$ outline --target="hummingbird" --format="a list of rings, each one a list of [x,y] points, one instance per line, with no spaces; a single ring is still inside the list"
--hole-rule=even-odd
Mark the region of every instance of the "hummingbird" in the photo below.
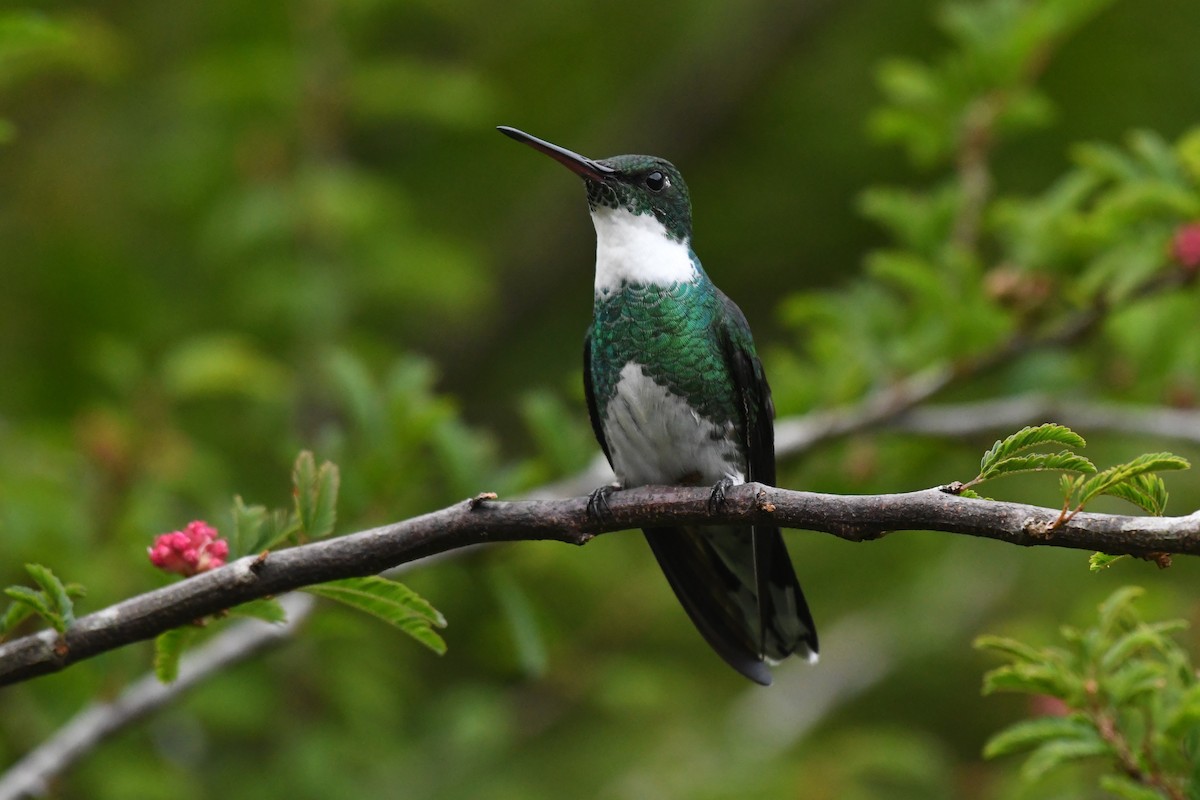
[[[597,241],[592,323],[584,339],[584,388],[592,429],[618,481],[595,491],[588,505],[593,514],[603,512],[609,491],[645,485],[711,486],[710,507],[719,507],[727,490],[747,481],[775,484],[774,411],[770,390],[744,314],[708,277],[692,247],[691,199],[681,173],[670,162],[653,156],[624,155],[594,160],[506,125],[497,130],[553,158],[583,179]],[[677,598],[704,639],[735,671],[764,686],[772,683],[768,666],[794,654],[816,662],[818,645],[815,627],[778,526],[736,524],[646,528],[643,533]]]

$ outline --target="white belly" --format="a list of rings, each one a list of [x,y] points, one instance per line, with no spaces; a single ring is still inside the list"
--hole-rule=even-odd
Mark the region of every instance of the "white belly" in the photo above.
[[[732,423],[719,427],[695,414],[685,401],[645,375],[638,364],[630,362],[622,370],[615,395],[608,403],[603,424],[605,437],[618,480],[626,487],[650,484],[678,484],[711,485],[727,477],[736,483],[744,483],[745,467],[736,444],[734,427]]]

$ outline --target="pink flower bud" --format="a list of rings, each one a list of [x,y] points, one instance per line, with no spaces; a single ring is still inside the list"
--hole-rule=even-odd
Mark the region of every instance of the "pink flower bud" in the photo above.
[[[1172,257],[1187,269],[1193,271],[1200,267],[1200,222],[1192,222],[1177,229],[1172,241]]]
[[[190,576],[222,566],[229,553],[228,541],[218,537],[218,531],[203,521],[197,520],[188,524],[183,531],[175,531],[158,536],[148,551],[149,560],[160,569],[185,576]]]

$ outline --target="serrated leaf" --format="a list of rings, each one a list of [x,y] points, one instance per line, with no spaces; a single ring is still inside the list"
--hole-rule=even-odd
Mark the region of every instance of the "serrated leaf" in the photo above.
[[[294,463],[292,477],[295,506],[303,530],[307,530],[305,523],[309,515],[308,510],[308,504],[311,500],[310,491],[315,483],[316,469],[315,459],[311,451],[305,450],[299,453]]]
[[[1070,761],[1093,757],[1111,755],[1111,747],[1097,735],[1094,739],[1060,740],[1047,742],[1038,747],[1027,759],[1021,769],[1021,774],[1024,779],[1031,782],[1039,779],[1052,769]]]
[[[1046,423],[1038,426],[1028,426],[1002,440],[997,440],[981,459],[980,471],[983,475],[997,462],[1025,450],[1042,445],[1053,443],[1072,448],[1081,448],[1087,445],[1085,440],[1067,427],[1053,423]]]
[[[1084,504],[1100,494],[1110,493],[1111,488],[1115,485],[1127,481],[1136,476],[1153,472],[1188,469],[1191,465],[1186,459],[1167,452],[1142,454],[1129,462],[1111,467],[1088,479],[1079,490],[1079,504]]]
[[[279,624],[287,623],[287,612],[280,602],[272,598],[262,598],[244,603],[229,610],[230,615],[254,618],[268,623]]]
[[[1089,556],[1089,570],[1092,572],[1098,572],[1108,568],[1120,560],[1129,558],[1129,555],[1113,555],[1097,552]]]
[[[1088,741],[1100,738],[1092,724],[1081,715],[1072,715],[1063,717],[1039,717],[1020,721],[1010,726],[992,737],[984,746],[983,756],[989,759],[1030,749],[1047,741],[1058,740]]]
[[[259,505],[247,506],[239,495],[234,498],[233,517],[234,538],[233,553],[238,556],[260,553],[274,548],[291,537],[301,529],[295,513],[284,509],[268,510],[265,506]]]
[[[36,614],[48,623],[58,632],[65,632],[66,628],[65,622],[54,611],[48,598],[43,593],[25,586],[16,585],[3,589],[6,596],[28,608],[32,614]]]
[[[444,654],[446,646],[444,641],[430,626],[445,627],[446,621],[442,614],[416,593],[401,583],[377,576],[363,578],[353,578],[306,587],[304,591],[331,599],[377,617],[399,628],[438,654]]]
[[[264,505],[246,505],[241,495],[234,495],[232,514],[232,532],[230,537],[231,551],[234,556],[238,557],[259,551],[257,544],[260,537],[260,533],[267,511]]]
[[[193,626],[186,626],[167,631],[156,637],[154,645],[155,651],[153,664],[155,674],[159,681],[165,684],[170,683],[177,679],[180,659],[189,642],[193,639],[199,629]]]
[[[1096,468],[1090,460],[1069,451],[1062,451],[1051,454],[1032,454],[1011,456],[992,461],[989,467],[981,472],[977,480],[988,480],[1002,475],[1033,471],[1060,470],[1090,474],[1096,472]]]
[[[73,602],[65,585],[55,576],[51,570],[43,565],[29,562],[25,567],[27,572],[38,585],[48,600],[55,614],[63,623],[63,628],[58,630],[62,632],[74,622],[74,615]]]
[[[298,455],[293,472],[293,481],[297,515],[302,530],[310,539],[321,539],[332,533],[336,520],[336,502],[340,479],[337,467],[327,460],[317,468],[311,451],[303,451]]]
[[[984,674],[982,691],[985,695],[1003,691],[1030,694],[1045,694],[1061,698],[1066,697],[1070,691],[1068,684],[1069,677],[1063,669],[1043,663],[1003,665]]]
[[[1148,513],[1160,517],[1164,512],[1167,499],[1167,491],[1165,487],[1165,483],[1160,476],[1150,473],[1136,475],[1126,481],[1113,484],[1105,489],[1102,493],[1125,500],[1137,506]]]

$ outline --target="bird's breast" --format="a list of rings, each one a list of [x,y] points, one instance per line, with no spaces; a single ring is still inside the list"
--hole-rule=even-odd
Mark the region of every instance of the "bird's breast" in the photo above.
[[[714,484],[727,477],[738,483],[744,482],[745,463],[738,446],[735,426],[732,421],[715,421],[702,416],[687,400],[648,376],[639,363],[629,362],[621,369],[614,393],[606,405],[603,424],[605,437],[618,479],[626,486],[653,484],[682,484],[705,485]]]

